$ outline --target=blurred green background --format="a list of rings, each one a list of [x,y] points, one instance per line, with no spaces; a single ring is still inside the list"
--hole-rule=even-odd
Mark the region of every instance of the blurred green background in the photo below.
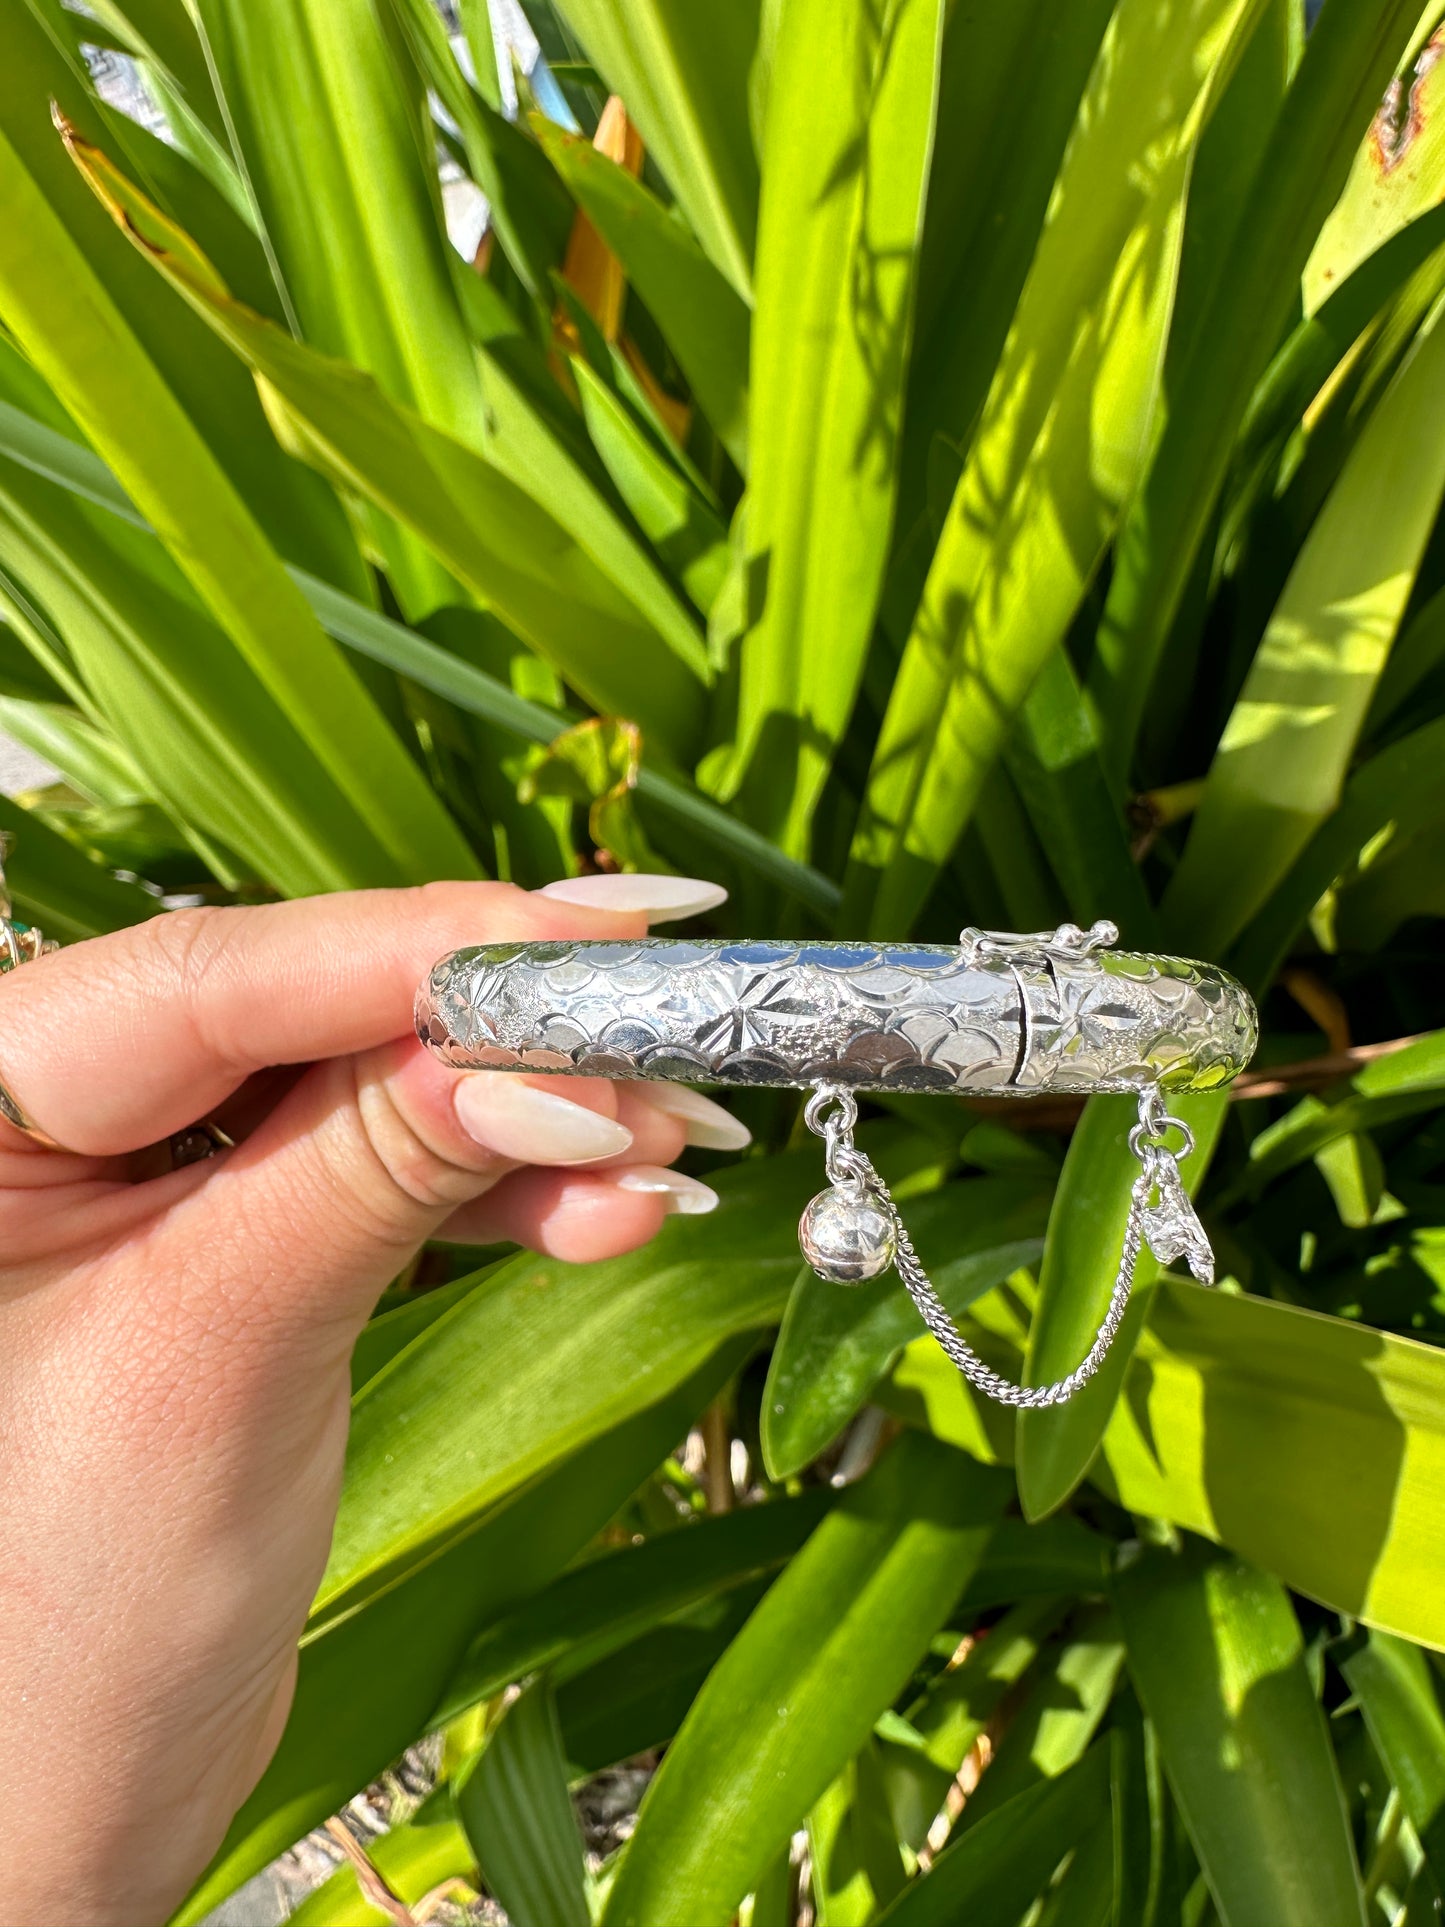
[[[0,728],[60,774],[0,807],[19,910],[71,942],[165,907],[481,874],[532,884],[588,868],[671,868],[728,885],[720,933],[927,936],[1113,917],[1127,943],[1224,961],[1261,1001],[1261,1053],[1233,1094],[1188,1100],[1194,1186],[1224,1273],[1216,1293],[1152,1267],[1102,1377],[1067,1408],[1018,1417],[977,1405],[890,1280],[845,1293],[799,1272],[794,1221],[822,1177],[789,1093],[740,1097],[757,1150],[710,1176],[724,1204],[632,1257],[585,1269],[509,1252],[431,1253],[388,1294],[359,1346],[348,1483],[282,1749],[179,1921],[196,1921],[429,1733],[432,1792],[302,1905],[304,1925],[439,1918],[491,1895],[517,1927],[944,1927],[1423,1927],[1445,1893],[1445,990],[1445,65],[1439,0],[1328,0],[1310,29],[1293,0],[522,0],[542,61],[500,60],[484,0],[89,0],[0,0]],[[882,1099],[862,1126],[950,1306],[990,1363],[1043,1383],[1078,1362],[1109,1298],[1131,1177],[1125,1100],[1012,1108]],[[586,1853],[574,1813],[626,1761],[642,1807]]]

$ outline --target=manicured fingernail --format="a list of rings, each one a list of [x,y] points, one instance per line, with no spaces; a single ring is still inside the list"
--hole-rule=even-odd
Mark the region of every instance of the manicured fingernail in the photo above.
[[[684,1123],[686,1142],[694,1147],[724,1151],[740,1150],[751,1142],[751,1134],[746,1126],[721,1105],[685,1086],[659,1084],[647,1086],[643,1095],[652,1106]]]
[[[622,912],[644,913],[650,923],[674,921],[711,911],[727,900],[727,891],[718,885],[702,880],[666,875],[600,873],[558,880],[543,886],[539,893],[570,904]]]
[[[481,1073],[463,1078],[456,1086],[453,1102],[457,1118],[469,1137],[504,1158],[540,1165],[576,1165],[616,1156],[632,1145],[632,1132],[615,1120],[588,1109],[561,1095],[524,1083],[506,1073]]]
[[[662,1167],[639,1165],[628,1168],[617,1176],[616,1183],[620,1189],[662,1196],[668,1214],[701,1215],[713,1211],[719,1203],[719,1197],[709,1186],[679,1172]]]

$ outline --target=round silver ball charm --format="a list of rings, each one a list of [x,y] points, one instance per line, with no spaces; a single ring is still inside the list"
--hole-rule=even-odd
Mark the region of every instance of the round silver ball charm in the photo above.
[[[799,1221],[799,1240],[805,1260],[822,1279],[842,1284],[857,1284],[879,1275],[895,1260],[896,1236],[892,1217],[861,1186],[855,1191],[832,1189],[820,1193],[808,1204]]]

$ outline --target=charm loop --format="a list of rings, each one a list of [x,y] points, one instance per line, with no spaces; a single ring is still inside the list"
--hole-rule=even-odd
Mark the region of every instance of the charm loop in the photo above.
[[[1142,1162],[1149,1151],[1165,1151],[1168,1147],[1168,1134],[1171,1130],[1179,1135],[1181,1148],[1173,1154],[1176,1161],[1184,1159],[1193,1154],[1195,1141],[1192,1131],[1184,1121],[1166,1112],[1158,1087],[1148,1087],[1140,1093],[1139,1120],[1129,1134],[1128,1142],[1131,1153]]]

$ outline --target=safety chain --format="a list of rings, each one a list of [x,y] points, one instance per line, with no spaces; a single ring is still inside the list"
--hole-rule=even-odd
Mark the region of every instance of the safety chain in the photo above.
[[[893,1265],[929,1330],[964,1377],[982,1393],[1008,1406],[1037,1410],[1065,1403],[1097,1374],[1122,1324],[1132,1292],[1139,1253],[1144,1242],[1162,1264],[1185,1257],[1200,1283],[1213,1283],[1213,1253],[1180,1178],[1177,1160],[1194,1149],[1189,1127],[1168,1114],[1157,1086],[1140,1091],[1138,1121],[1129,1134],[1129,1148],[1142,1167],[1132,1187],[1118,1270],[1104,1318],[1084,1359],[1067,1376],[1042,1386],[1020,1386],[989,1367],[962,1336],[920,1262],[888,1187],[870,1160],[853,1142],[858,1108],[851,1090],[826,1084],[812,1094],[803,1113],[808,1128],[824,1139],[826,1170],[833,1189],[813,1201],[799,1224],[804,1252],[820,1275],[841,1282],[856,1282]],[[1178,1132],[1181,1148],[1177,1154],[1169,1149],[1169,1132]],[[881,1215],[887,1229],[881,1236],[873,1221]]]

